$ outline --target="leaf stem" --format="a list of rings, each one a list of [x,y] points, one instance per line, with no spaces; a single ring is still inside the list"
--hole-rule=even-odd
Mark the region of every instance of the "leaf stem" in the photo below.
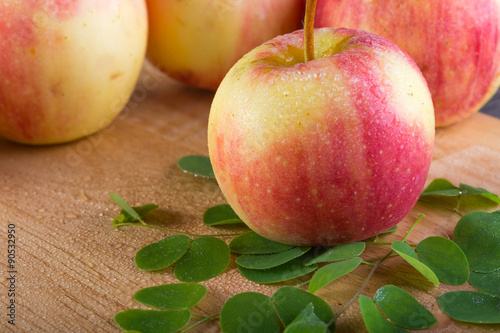
[[[190,330],[208,320],[220,315],[220,313],[215,313],[217,314],[209,315],[211,316],[201,317],[204,319],[202,319],[197,322],[196,322],[190,326],[186,328],[181,331],[180,332],[180,333],[184,333]]]
[[[314,52],[314,25],[316,6],[317,0],[307,0],[306,5],[305,17],[304,28],[304,33],[305,55],[305,62],[311,61],[315,59]]]
[[[391,250],[391,251],[386,254],[381,260],[374,265],[360,288],[353,298],[347,303],[344,307],[327,325],[328,327],[332,325],[349,307],[353,302],[355,302],[366,286],[376,270],[381,264],[384,261],[391,256],[394,251]]]
[[[407,231],[405,236],[402,241],[406,242],[406,238],[407,239],[409,235],[413,230],[416,226],[425,216],[424,214],[420,214],[420,215],[417,220],[413,223],[412,227]]]

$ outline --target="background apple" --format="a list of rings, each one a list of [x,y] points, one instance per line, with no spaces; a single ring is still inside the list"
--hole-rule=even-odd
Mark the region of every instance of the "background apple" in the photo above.
[[[395,44],[384,38],[361,31],[323,28],[315,31],[315,60],[304,62],[304,32],[300,31],[275,38],[248,53],[230,71],[216,92],[209,116],[208,147],[216,178],[228,202],[247,225],[262,236],[279,242],[297,245],[328,245],[359,240],[375,235],[397,224],[413,207],[423,187],[431,161],[434,141],[434,115],[431,97],[424,78],[412,59]]]
[[[103,1],[95,0],[25,1],[8,0],[0,2],[0,135],[17,142],[33,144],[49,144],[69,141],[94,133],[109,124],[119,113],[132,93],[144,60],[147,40],[147,12],[144,0],[115,0]]]
[[[421,70],[428,83],[433,99],[437,126],[451,125],[469,116],[479,110],[494,94],[500,84],[500,0],[423,0],[419,1],[381,0],[376,1],[366,0],[317,0],[316,27],[344,27],[369,31],[385,37],[393,41],[410,54]]]
[[[149,24],[148,56],[151,62],[167,73],[170,77],[190,85],[210,90],[216,90],[225,75],[234,63],[246,53],[258,45],[278,35],[294,31],[302,27],[302,22],[304,11],[305,0],[254,0],[250,1],[238,0],[148,0]]]

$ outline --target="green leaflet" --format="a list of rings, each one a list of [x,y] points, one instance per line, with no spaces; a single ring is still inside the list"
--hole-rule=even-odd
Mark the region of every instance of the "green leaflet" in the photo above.
[[[365,250],[366,244],[363,242],[355,242],[351,243],[344,244],[330,248],[306,264],[311,264],[325,262],[339,261],[351,258],[358,256]]]
[[[309,247],[295,247],[282,252],[270,254],[256,254],[258,255],[249,254],[243,255],[237,258],[236,262],[239,266],[251,269],[267,269],[275,267],[283,264],[298,257],[299,257],[307,252],[312,248]]]
[[[221,310],[220,317],[220,325],[222,332],[226,333],[247,332],[272,333],[279,333],[280,329],[278,319],[274,311],[271,298],[262,294],[254,292],[246,292],[235,295],[226,301]]]
[[[359,303],[362,316],[366,327],[370,333],[403,333],[407,331],[392,324],[380,313],[373,301],[364,295],[359,295]]]
[[[313,293],[324,287],[340,277],[345,275],[349,273],[359,266],[363,259],[357,257],[343,261],[336,262],[329,264],[318,269],[316,273],[313,276],[309,284],[309,288],[308,289],[310,293]]]
[[[181,310],[188,309],[196,305],[207,294],[207,288],[203,285],[191,283],[178,283],[174,284],[168,284],[145,288],[140,290],[135,293],[134,298],[137,302],[153,307],[164,310]]]
[[[493,213],[481,212],[472,212],[465,215],[460,219],[455,228],[453,238],[454,242],[462,249],[466,256],[471,270],[477,272],[488,273],[500,269],[500,210]]]
[[[391,321],[399,326],[409,329],[423,329],[428,328],[436,324],[437,321],[433,314],[420,304],[416,299],[403,289],[392,285],[386,285],[377,290],[374,296],[374,300],[381,310]]]
[[[327,330],[327,326],[325,322],[321,321],[316,315],[314,311],[314,305],[310,302],[306,307],[285,329],[284,333],[323,333]]]
[[[452,241],[446,238],[437,236],[432,236],[421,241],[416,247],[416,251],[421,261],[433,271],[441,282],[451,285],[463,285],[468,281],[469,275],[469,268],[466,256],[465,255],[459,246]]]
[[[210,279],[222,273],[227,267],[230,261],[230,252],[229,248],[224,241],[214,237],[209,237],[207,236],[194,239],[190,247],[184,256],[181,257],[175,267],[174,274],[177,279],[184,282],[198,282]]]
[[[159,241],[146,246],[137,252],[135,258],[135,262],[138,268],[148,271],[151,271],[163,269],[173,264],[185,255],[191,243],[191,239],[187,236],[183,235],[174,235],[165,238]]]
[[[306,255],[296,258],[284,264],[268,269],[262,270],[250,269],[238,266],[238,268],[243,277],[244,277],[251,281],[263,284],[280,282],[290,280],[307,274],[317,269],[317,264],[306,266],[305,264],[310,258]]]
[[[478,195],[483,197],[488,200],[492,201],[495,203],[500,204],[500,197],[484,189],[460,183],[458,187],[454,186],[450,181],[443,178],[439,178],[432,181],[425,190],[421,193],[420,198],[427,196],[433,195],[446,196],[469,196]]]
[[[305,309],[308,304],[312,304],[314,308],[314,313],[319,319],[325,323],[330,322],[334,317],[333,312],[329,305],[321,298],[315,295],[301,289],[294,287],[286,286],[280,288],[273,294],[272,298],[277,314],[284,326],[288,325]]]
[[[129,309],[116,314],[114,319],[121,329],[131,331],[138,331],[142,333],[173,333],[178,331],[188,323],[191,317],[191,313],[189,310],[175,311],[148,310],[136,309]]]
[[[424,276],[435,285],[439,285],[439,280],[435,273],[427,266],[419,260],[414,250],[406,243],[402,241],[396,241],[392,243],[391,248],[396,252],[411,265],[416,269]]]
[[[441,295],[438,299],[438,303],[440,307],[447,315],[456,320],[474,323],[487,323],[491,324],[496,323],[500,323],[500,298],[483,293],[471,291],[453,291]]]
[[[193,155],[189,155],[183,157],[178,160],[177,164],[180,169],[187,173],[190,173],[196,176],[215,179],[215,175],[209,158],[208,156]]]
[[[490,273],[485,273],[471,272],[469,277],[469,281],[472,286],[477,289],[483,292],[496,297],[500,298],[500,269]]]
[[[203,218],[203,223],[210,226],[221,225],[235,224],[244,223],[233,210],[230,205],[226,204],[222,204],[208,208],[204,213]]]
[[[249,231],[232,239],[229,245],[231,250],[236,253],[245,254],[265,254],[276,253],[288,250],[295,246],[280,243],[267,239],[259,235],[253,231]]]

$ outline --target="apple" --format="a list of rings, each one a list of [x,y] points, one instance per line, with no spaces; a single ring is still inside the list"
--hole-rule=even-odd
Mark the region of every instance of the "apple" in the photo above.
[[[254,0],[250,1],[220,0],[147,0],[149,20],[148,59],[172,78],[192,86],[213,91],[216,90],[228,70],[246,53],[260,44],[278,35],[294,31],[301,28],[304,11],[304,0]]]
[[[454,124],[478,111],[494,94],[500,85],[500,0],[426,0],[416,1],[382,0],[375,1],[363,0],[319,0],[317,4],[316,27],[342,27],[365,30],[385,37],[396,43],[414,59],[426,79],[433,98],[437,128]]]
[[[147,12],[144,0],[111,0],[107,1],[91,0],[29,1],[5,0],[0,5],[0,136],[21,143],[38,145],[60,143],[78,139],[96,132],[108,125],[119,113],[132,93],[145,58],[147,38]]]
[[[304,246],[332,245],[365,239],[380,233],[400,222],[414,206],[424,186],[433,154],[435,127],[432,99],[424,78],[413,60],[393,42],[368,32],[348,29],[323,28],[314,30],[314,58],[305,62],[303,30],[276,37],[252,50],[234,65],[223,80],[214,97],[209,116],[208,139],[209,154],[217,181],[225,197],[234,210],[249,227],[262,236],[281,243]]]

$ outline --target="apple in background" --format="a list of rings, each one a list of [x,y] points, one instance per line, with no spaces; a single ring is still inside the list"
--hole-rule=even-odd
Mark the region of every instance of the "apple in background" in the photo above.
[[[50,144],[71,141],[93,133],[105,127],[117,116],[127,102],[134,88],[144,61],[147,41],[147,12],[144,0],[110,0],[106,1],[92,0],[27,1],[5,0],[0,5],[0,136],[17,142],[31,144]]]
[[[412,1],[390,0],[317,0],[316,27],[342,27],[365,30],[386,37],[397,44],[413,58],[421,70],[428,83],[435,107],[436,126],[440,127],[453,124],[475,113],[492,97],[500,85],[500,0],[430,0]]]
[[[356,30],[323,28],[314,30],[315,60],[304,62],[304,31],[299,31],[274,38],[246,54],[229,72],[216,92],[209,116],[208,139],[209,154],[217,180],[228,202],[247,225],[262,236],[283,243],[298,245],[330,245],[366,239],[384,231],[401,221],[414,206],[422,190],[429,170],[434,144],[434,116],[431,96],[423,76],[412,59],[394,43],[373,34]]]
[[[209,90],[216,90],[226,73],[244,54],[260,44],[278,35],[294,31],[301,28],[304,11],[305,0],[147,0],[149,20],[148,59],[174,79],[189,85]]]

